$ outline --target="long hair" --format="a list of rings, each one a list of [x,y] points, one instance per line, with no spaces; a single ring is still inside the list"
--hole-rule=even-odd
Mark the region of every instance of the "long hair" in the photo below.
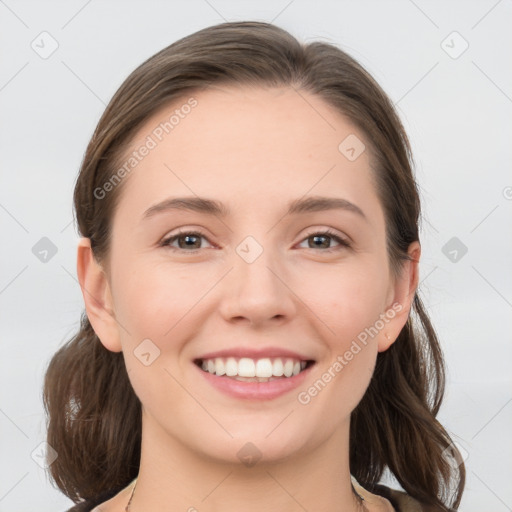
[[[248,21],[224,23],[206,28],[173,43],[144,62],[130,74],[112,98],[100,120],[85,153],[74,190],[74,209],[80,235],[89,238],[97,262],[105,261],[108,254],[113,213],[123,188],[123,181],[104,197],[98,198],[98,191],[119,170],[123,153],[144,122],[163,107],[217,83],[288,88],[315,94],[357,126],[364,135],[372,155],[371,164],[379,198],[385,212],[387,247],[391,268],[399,276],[410,244],[419,239],[420,202],[409,141],[392,103],[377,83],[359,63],[336,46],[323,42],[301,43],[286,31],[272,24]],[[384,470],[388,469],[408,494],[419,501],[443,512],[459,506],[465,482],[465,464],[456,465],[446,454],[458,454],[449,434],[436,419],[444,394],[445,374],[442,352],[434,329],[416,292],[408,320],[394,344],[387,350],[378,354],[374,374],[363,398],[351,415],[350,434],[350,471],[361,485],[371,491],[377,489]],[[43,398],[47,419],[47,441],[59,454],[49,469],[52,480],[71,500],[93,499],[112,489],[122,489],[138,475],[141,438],[141,405],[130,384],[122,355],[103,348],[84,311],[78,332],[52,356],[45,375]]]

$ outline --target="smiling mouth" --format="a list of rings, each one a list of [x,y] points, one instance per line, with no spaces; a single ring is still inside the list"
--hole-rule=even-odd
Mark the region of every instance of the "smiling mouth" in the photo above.
[[[267,382],[294,377],[315,364],[314,360],[302,360],[291,358],[282,358],[278,357],[253,359],[244,357],[240,358],[230,357],[225,358],[220,357],[209,359],[197,359],[193,362],[205,372],[218,377],[222,377],[245,382]]]

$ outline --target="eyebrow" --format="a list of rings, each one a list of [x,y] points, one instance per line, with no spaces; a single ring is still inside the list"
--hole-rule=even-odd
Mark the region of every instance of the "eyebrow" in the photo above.
[[[144,220],[160,213],[174,210],[191,211],[224,218],[230,216],[230,210],[222,203],[212,199],[191,196],[189,197],[179,197],[169,198],[148,208],[143,215]],[[292,201],[288,204],[287,215],[324,211],[335,209],[339,209],[352,212],[367,220],[363,211],[356,205],[345,199],[341,198],[318,196],[310,196]]]

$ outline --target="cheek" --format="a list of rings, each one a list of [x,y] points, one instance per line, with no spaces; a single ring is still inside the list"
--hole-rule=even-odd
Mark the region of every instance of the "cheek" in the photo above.
[[[299,398],[299,403],[312,405],[326,418],[323,427],[327,430],[335,428],[341,417],[345,418],[355,409],[362,398],[370,382],[374,369],[378,351],[377,338],[378,333],[373,328],[383,312],[386,283],[377,273],[366,266],[365,271],[339,272],[316,282],[323,289],[323,293],[316,292],[311,308],[328,327],[330,332],[324,338],[324,345],[327,350],[325,359],[321,361],[317,374]]]
[[[184,413],[192,415],[194,411],[193,406],[186,398],[174,377],[180,380],[181,354],[189,339],[194,337],[197,326],[190,324],[194,309],[205,292],[204,280],[191,265],[187,270],[185,265],[179,269],[153,262],[139,261],[129,265],[125,262],[117,268],[114,278],[118,281],[112,287],[117,291],[114,299],[117,319],[127,330],[120,329],[125,362],[131,383],[136,394],[142,403],[153,414],[158,415],[160,405],[179,406]],[[147,364],[143,360],[143,353],[149,353]]]
[[[360,332],[374,324],[380,314],[384,312],[386,295],[388,284],[385,271],[379,263],[375,262],[374,264],[340,266],[336,268],[331,268],[327,271],[314,273],[314,279],[308,280],[303,292],[304,296],[309,297],[308,304],[315,313],[331,328],[332,334],[341,348],[345,345],[347,341],[357,336]]]
[[[167,335],[187,314],[196,305],[207,290],[206,285],[209,281],[207,275],[203,278],[198,270],[192,266],[188,268],[184,265],[179,268],[171,268],[160,263],[155,264],[148,263],[118,268],[116,274],[117,283],[112,286],[117,293],[114,299],[116,312],[128,331],[135,336],[141,336],[160,340]]]

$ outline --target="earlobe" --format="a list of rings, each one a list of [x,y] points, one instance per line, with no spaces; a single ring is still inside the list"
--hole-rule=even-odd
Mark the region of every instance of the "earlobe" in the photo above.
[[[389,332],[385,332],[383,335],[384,340],[379,339],[378,346],[378,352],[382,352],[388,349],[392,344],[395,340],[391,336]]]
[[[113,352],[120,352],[122,348],[120,341],[117,323],[115,319],[111,292],[107,277],[102,267],[95,258],[90,243],[90,239],[82,237],[78,243],[77,256],[77,273],[83,297],[88,318],[95,332],[104,346],[109,350]]]
[[[383,352],[389,348],[396,340],[408,320],[410,311],[415,297],[419,279],[419,263],[421,252],[421,247],[418,240],[410,244],[408,252],[410,259],[404,262],[401,274],[395,279],[392,290],[392,300],[385,314],[388,319],[388,323],[380,334],[378,341],[378,351]]]

